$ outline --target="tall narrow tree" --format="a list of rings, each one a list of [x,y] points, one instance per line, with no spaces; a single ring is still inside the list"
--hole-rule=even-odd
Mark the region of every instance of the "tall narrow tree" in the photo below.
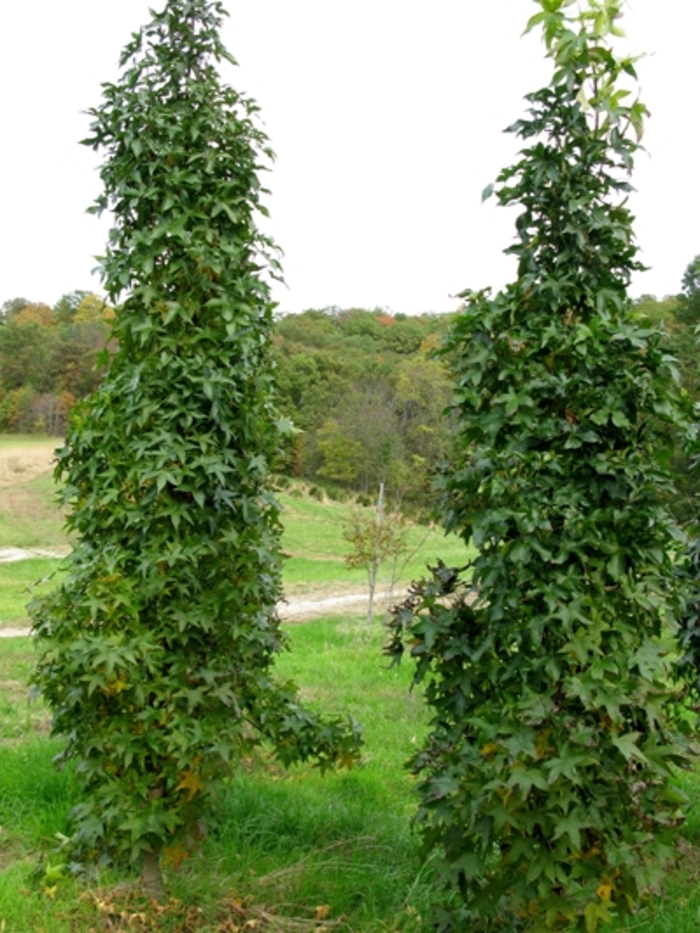
[[[34,606],[34,629],[41,653],[35,680],[54,711],[54,731],[66,739],[64,757],[75,760],[84,798],[75,811],[77,838],[85,852],[108,851],[142,862],[145,884],[156,893],[160,887],[159,855],[176,863],[194,847],[214,792],[235,756],[262,736],[271,739],[283,763],[314,757],[323,765],[352,762],[360,742],[354,723],[323,722],[298,706],[295,685],[275,683],[270,666],[285,643],[274,608],[280,595],[279,514],[267,478],[281,432],[271,403],[272,377],[269,349],[273,307],[267,277],[279,271],[274,246],[256,227],[263,192],[258,175],[272,154],[256,121],[256,105],[222,82],[217,67],[234,62],[219,38],[224,8],[218,0],[169,0],[122,52],[120,82],[105,85],[86,144],[106,153],[100,173],[105,188],[93,211],[113,210],[114,222],[102,268],[105,290],[118,311],[113,330],[119,346],[100,389],[76,410],[57,467],[75,543],[61,587]]]
[[[443,928],[480,931],[561,929],[571,923],[590,933],[614,912],[626,912],[639,900],[669,854],[667,833],[677,807],[669,783],[671,763],[683,759],[664,712],[672,671],[661,627],[675,624],[678,602],[671,558],[679,534],[660,503],[660,491],[670,488],[664,431],[684,420],[659,332],[635,319],[626,294],[632,272],[639,269],[627,200],[645,109],[623,85],[636,79],[633,59],[615,57],[609,39],[616,35],[622,0],[591,0],[580,7],[571,0],[539,0],[540,11],[529,20],[528,30],[540,25],[555,70],[549,86],[527,96],[528,115],[510,128],[525,144],[515,165],[502,171],[495,189],[500,205],[518,205],[517,242],[507,250],[518,262],[517,279],[498,294],[464,292],[465,305],[448,345],[455,363],[455,456],[442,478],[445,527],[475,544],[478,553],[469,569],[438,566],[395,616],[391,652],[398,659],[407,641],[433,712],[431,734],[412,760],[422,798],[417,819],[442,878],[456,893],[459,907],[443,916]]]

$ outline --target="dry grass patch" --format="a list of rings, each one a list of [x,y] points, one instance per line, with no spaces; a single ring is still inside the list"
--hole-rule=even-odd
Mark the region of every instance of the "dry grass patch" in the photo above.
[[[68,541],[64,526],[65,520],[64,515],[58,505],[57,492],[51,473],[45,473],[30,479],[26,479],[13,485],[0,486],[0,548],[12,547],[27,548],[59,548],[63,554],[69,550]]]
[[[57,502],[56,489],[53,481],[54,453],[61,440],[56,438],[43,438],[0,435],[0,547],[20,547],[24,548],[68,545],[63,526],[64,519]]]
[[[60,443],[60,439],[50,438],[24,438],[20,439],[6,438],[0,446],[0,486],[12,486],[53,470],[55,449]]]

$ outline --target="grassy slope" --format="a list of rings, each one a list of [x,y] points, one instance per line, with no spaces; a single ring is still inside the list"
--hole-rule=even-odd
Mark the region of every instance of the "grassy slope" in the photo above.
[[[28,623],[27,603],[35,595],[40,595],[50,590],[53,584],[49,578],[55,571],[59,564],[58,560],[48,559],[27,560],[0,564],[0,628],[24,625]]]
[[[60,438],[28,437],[16,435],[0,435],[0,547],[10,546],[27,548],[64,545],[66,541],[63,525],[63,518],[57,507],[55,488],[51,473],[54,449],[61,443]]]
[[[43,435],[29,435],[4,433],[0,435],[0,455],[7,450],[13,450],[18,447],[24,448],[29,450],[48,449],[52,451],[62,443],[62,439],[57,437],[50,437]]]
[[[342,536],[343,527],[351,513],[351,506],[333,502],[321,502],[308,498],[299,499],[287,494],[280,494],[280,500],[283,506],[283,549],[289,556],[285,564],[285,584],[291,593],[300,585],[307,589],[319,585],[355,583],[366,587],[366,573],[361,570],[349,571],[344,564],[344,557],[350,548]],[[433,562],[439,557],[446,562],[463,563],[466,558],[466,549],[459,539],[446,537],[440,529],[417,525],[412,525],[408,534],[407,562],[398,568],[397,583],[404,584],[424,573],[426,563]],[[379,586],[386,585],[391,576],[391,568],[385,567],[380,572]]]

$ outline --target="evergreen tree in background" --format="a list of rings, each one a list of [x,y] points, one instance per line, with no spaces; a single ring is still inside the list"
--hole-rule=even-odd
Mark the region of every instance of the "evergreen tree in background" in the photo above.
[[[411,762],[421,798],[417,819],[427,849],[437,850],[436,870],[459,904],[441,917],[440,928],[479,931],[563,929],[571,924],[590,933],[615,913],[628,913],[650,887],[671,854],[668,831],[677,817],[677,799],[670,786],[671,766],[684,758],[666,714],[673,666],[661,631],[675,629],[680,599],[671,559],[681,537],[659,500],[671,483],[664,458],[670,446],[665,431],[683,426],[684,416],[660,332],[634,315],[626,290],[638,263],[627,200],[645,109],[624,87],[635,76],[634,60],[614,56],[609,41],[618,31],[621,0],[591,0],[578,11],[572,0],[541,0],[527,30],[541,24],[554,71],[550,85],[527,96],[528,114],[510,128],[525,145],[516,164],[502,171],[495,189],[500,205],[518,205],[517,240],[507,251],[518,259],[518,279],[493,298],[487,291],[464,293],[465,305],[449,343],[455,374],[456,455],[443,477],[442,511],[446,528],[476,545],[477,555],[469,568],[437,567],[395,615],[389,653],[397,660],[407,643],[433,714],[430,734]]]
[[[106,154],[100,171],[104,189],[93,210],[115,213],[102,268],[105,291],[117,311],[113,333],[119,345],[100,388],[74,411],[56,472],[71,510],[67,525],[76,539],[64,582],[52,595],[33,604],[34,628],[40,654],[35,680],[54,711],[54,732],[66,740],[63,758],[75,760],[84,798],[73,813],[83,853],[111,853],[141,863],[147,890],[160,893],[160,856],[177,866],[201,838],[214,793],[238,755],[262,737],[270,739],[284,764],[315,757],[321,766],[352,763],[360,740],[355,724],[321,720],[299,707],[294,684],[276,684],[270,671],[275,656],[285,646],[274,607],[280,596],[279,514],[267,480],[283,429],[271,405],[270,341],[273,306],[266,277],[279,273],[274,246],[256,229],[255,216],[263,211],[258,173],[271,154],[265,137],[255,124],[256,106],[221,82],[217,67],[233,60],[218,37],[225,9],[218,0],[170,0],[123,50],[119,83],[105,85],[86,144]]]

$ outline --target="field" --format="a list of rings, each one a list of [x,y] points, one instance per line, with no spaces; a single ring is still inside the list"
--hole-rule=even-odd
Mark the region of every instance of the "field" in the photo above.
[[[22,637],[0,639],[0,932],[5,933],[156,933],[236,933],[244,930],[265,933],[428,933],[430,908],[440,899],[431,882],[431,862],[422,858],[409,821],[414,808],[413,783],[403,764],[425,732],[427,716],[418,692],[410,690],[410,665],[389,668],[382,654],[383,626],[367,628],[361,611],[288,626],[292,650],[279,660],[280,675],[296,679],[307,702],[320,708],[351,713],[364,725],[366,744],[362,764],[352,771],[321,776],[311,767],[282,771],[264,752],[242,762],[227,784],[214,825],[199,855],[167,871],[169,901],[156,907],[144,901],[127,870],[104,866],[81,875],[61,851],[61,838],[70,831],[68,814],[76,799],[70,768],[58,772],[51,761],[60,747],[49,735],[49,717],[40,700],[28,698],[27,682],[33,663],[33,643]],[[288,490],[282,494],[285,511],[286,586],[289,595],[320,595],[363,589],[363,574],[344,569],[341,530],[349,505],[319,501]],[[696,933],[700,921],[700,778],[684,773],[677,780],[690,798],[689,816],[678,837],[678,867],[668,876],[662,895],[650,894],[649,904],[622,927],[626,933]],[[46,469],[28,477],[22,469],[7,488],[23,490],[12,501],[23,508],[27,524],[16,523],[4,497],[0,528],[2,545],[41,549],[50,539],[56,548],[67,545]],[[56,560],[41,558],[0,565],[2,617],[15,624],[24,621],[25,588],[56,567]],[[434,530],[414,528],[411,537],[417,552],[400,576],[404,582],[439,555],[450,561],[464,558],[463,548]],[[39,530],[33,538],[31,515],[38,515]],[[15,527],[25,536],[18,541],[12,538]]]

